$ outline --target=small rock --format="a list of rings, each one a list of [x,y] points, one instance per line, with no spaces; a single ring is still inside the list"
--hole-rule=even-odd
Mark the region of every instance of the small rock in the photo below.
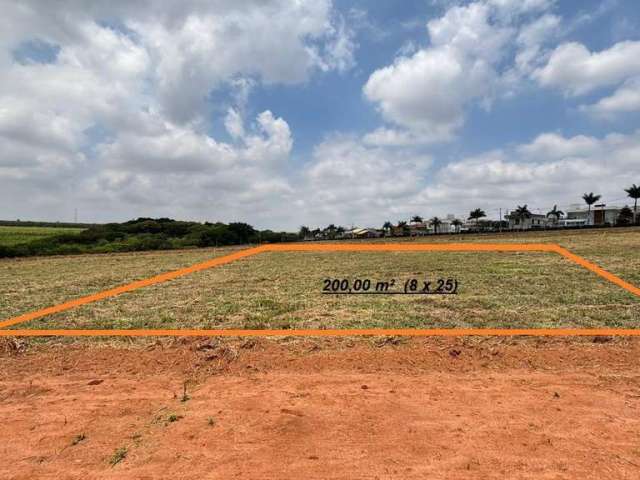
[[[88,385],[92,386],[99,385],[105,381],[102,379],[95,379],[88,382]]]

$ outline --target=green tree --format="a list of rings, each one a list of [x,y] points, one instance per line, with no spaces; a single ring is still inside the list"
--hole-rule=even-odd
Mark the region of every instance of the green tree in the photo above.
[[[640,186],[633,185],[624,191],[634,200],[633,219],[633,224],[638,223],[637,212],[637,204],[640,197]]]
[[[393,224],[389,221],[387,221],[383,224],[382,229],[386,234],[390,234],[393,228]]]
[[[553,209],[547,213],[547,217],[553,217],[554,219],[554,225],[558,223],[558,221],[564,214],[564,212],[558,209],[556,204],[553,208]]]
[[[337,227],[333,224],[331,224],[326,227],[325,232],[326,236],[330,239],[335,239],[337,231]]]
[[[455,231],[456,233],[460,233],[460,228],[463,224],[463,222],[462,221],[458,219],[455,219],[451,222],[454,227],[455,227]]]
[[[482,209],[478,208],[470,212],[469,217],[470,220],[475,220],[476,222],[476,228],[480,227],[479,226],[479,222],[480,218],[484,218],[486,217],[486,213]]]
[[[588,206],[588,213],[587,224],[593,224],[590,213],[591,211],[591,206],[601,199],[601,195],[597,195],[592,192],[590,193],[585,193],[582,197],[585,202]]]
[[[309,237],[311,233],[311,231],[308,227],[303,225],[303,226],[300,227],[299,231],[298,236],[300,239],[304,239]]]
[[[634,220],[634,213],[627,205],[620,210],[615,224],[622,226],[630,225]]]
[[[410,229],[406,221],[399,221],[398,223],[398,227],[402,229],[403,235],[405,235],[409,234],[410,230]]]
[[[228,229],[235,237],[239,239],[239,243],[248,243],[256,238],[257,231],[250,225],[242,222],[233,222],[228,225]]]
[[[520,220],[521,225],[521,229],[524,229],[524,224],[525,224],[524,220],[528,218],[531,218],[532,214],[528,209],[527,203],[523,206],[519,206],[514,210],[513,215]]]
[[[442,223],[441,219],[440,219],[436,216],[434,216],[434,217],[430,219],[430,223],[433,227],[434,229],[434,233],[437,234],[439,228]]]
[[[416,215],[412,217],[410,221],[413,223],[421,223],[423,222],[423,218],[421,216],[417,215]]]

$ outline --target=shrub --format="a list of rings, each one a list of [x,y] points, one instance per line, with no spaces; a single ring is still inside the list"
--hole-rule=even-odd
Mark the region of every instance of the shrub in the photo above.
[[[168,218],[140,218],[122,223],[114,223],[92,226],[85,230],[75,234],[63,234],[34,240],[27,243],[11,246],[0,246],[0,257],[89,253],[105,253],[195,247],[222,246],[244,244],[260,241],[268,242],[297,241],[297,236],[291,233],[266,231],[260,233],[247,223],[235,222],[228,225],[221,223],[204,223],[176,221]]]

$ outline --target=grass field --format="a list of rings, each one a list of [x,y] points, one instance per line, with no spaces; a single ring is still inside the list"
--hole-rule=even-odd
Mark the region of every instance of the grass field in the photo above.
[[[640,461],[640,366],[640,338],[573,338],[505,337],[419,338],[147,338],[0,338],[0,404],[5,442],[0,442],[0,478],[175,478],[188,469],[197,478],[353,478],[358,471],[376,478],[636,478]],[[637,327],[640,319],[640,299],[558,255],[550,253],[266,253],[15,327],[41,328],[332,327],[537,327],[588,326]],[[233,248],[0,259],[0,318],[5,318],[233,252]],[[640,285],[640,228],[590,231],[396,239],[417,242],[556,242],[636,285]],[[321,294],[324,277],[375,279],[454,277],[461,283],[458,296],[338,296]]]
[[[0,246],[11,246],[29,242],[35,240],[62,234],[78,233],[84,229],[81,228],[40,227],[35,227],[29,226],[25,227],[19,226],[0,226]]]
[[[635,328],[640,320],[640,299],[557,255],[549,253],[409,253],[305,253],[264,254],[20,325],[24,328],[311,328],[550,327],[618,327]],[[227,248],[146,253],[5,260],[0,262],[0,317],[4,318],[231,252]],[[535,233],[407,239],[403,241],[546,242],[558,243],[636,285],[640,285],[640,229],[613,229],[596,231]],[[396,280],[399,284],[410,278],[456,278],[461,285],[457,296],[338,296],[320,294],[324,278],[370,279],[374,281]]]

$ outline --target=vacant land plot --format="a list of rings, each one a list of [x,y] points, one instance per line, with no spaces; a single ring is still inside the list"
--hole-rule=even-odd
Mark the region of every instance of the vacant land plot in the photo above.
[[[0,226],[0,246],[11,246],[29,242],[35,240],[62,234],[80,233],[83,228],[42,227],[32,227],[10,226]]]
[[[235,251],[233,247],[163,252],[163,251],[112,254],[108,254],[0,259],[0,317],[4,318],[47,306],[137,280],[167,271],[180,268]]]
[[[0,478],[181,478],[185,475],[201,478],[407,478],[632,479],[640,469],[640,366],[640,339],[595,337],[566,339],[512,338],[411,339],[390,337],[328,339],[283,337],[274,339],[154,339],[126,344],[120,339],[71,341],[0,338],[0,416],[4,418]],[[26,324],[30,328],[125,328],[244,327],[249,328],[489,326],[639,326],[639,300],[627,292],[553,253],[265,253],[263,254]],[[227,248],[198,250],[0,260],[0,318],[5,318],[232,252]],[[634,284],[640,285],[640,229],[488,236],[433,237],[406,241],[556,242]],[[340,296],[320,294],[324,277],[400,279],[420,277],[456,277],[461,285],[458,296]]]
[[[637,327],[640,319],[640,299],[553,253],[431,252],[355,253],[351,252],[305,253],[267,253],[16,326],[20,328],[284,328],[423,328],[490,327],[513,328],[548,327]],[[2,308],[4,318],[205,259],[232,250],[221,249],[214,251],[202,250],[27,260],[4,263],[0,283],[6,282]],[[558,243],[596,263],[634,284],[640,284],[640,229],[600,231],[422,238],[412,241],[505,241]],[[459,282],[459,294],[448,296],[325,295],[321,292],[324,278],[369,279],[373,282],[395,280],[399,285],[411,278],[434,280],[452,278]],[[51,271],[58,272],[52,280]]]

